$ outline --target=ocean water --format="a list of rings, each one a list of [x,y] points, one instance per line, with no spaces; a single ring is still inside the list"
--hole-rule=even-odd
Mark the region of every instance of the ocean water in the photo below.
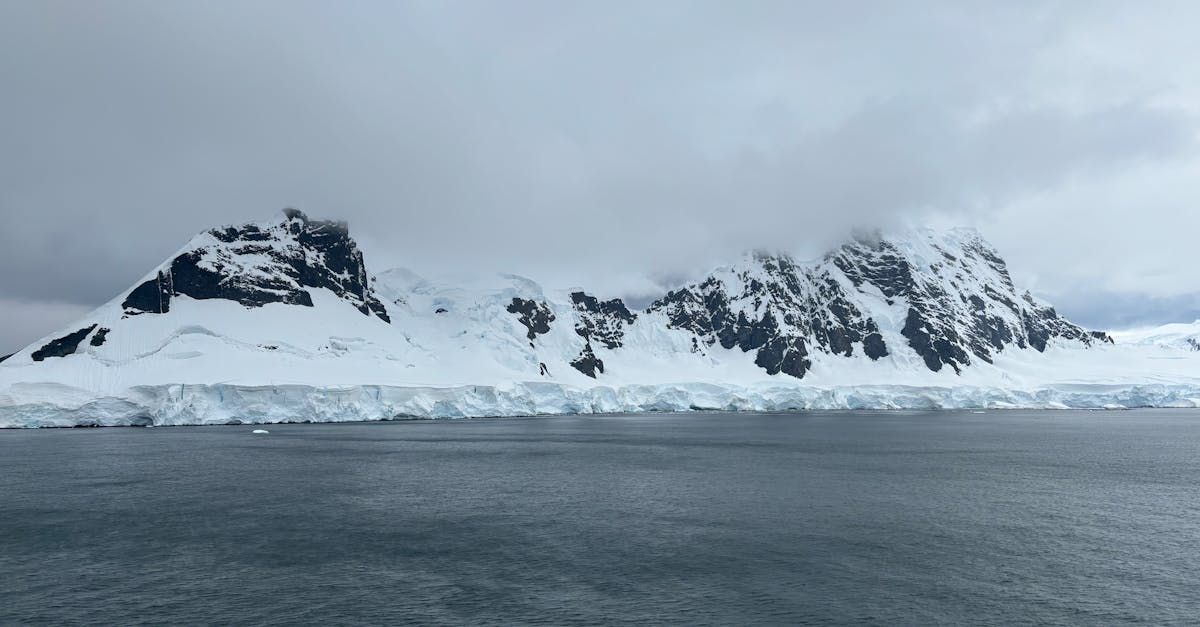
[[[893,625],[1036,624],[1200,624],[1200,411],[1155,410],[1118,412],[991,412],[648,415],[320,425],[273,425],[269,435],[252,435],[250,426],[0,431],[0,624],[681,624],[866,624]]]

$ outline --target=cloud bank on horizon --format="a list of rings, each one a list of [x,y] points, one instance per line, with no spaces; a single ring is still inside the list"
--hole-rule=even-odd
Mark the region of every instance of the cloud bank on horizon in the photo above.
[[[1084,325],[1114,327],[1200,318],[1200,282],[1191,248],[1200,229],[1200,63],[1200,39],[1193,37],[1200,6],[1184,2],[921,2],[917,3],[717,2],[248,2],[50,1],[0,4],[0,135],[7,149],[0,152],[0,310],[0,354],[19,348],[125,289],[200,229],[272,215],[285,205],[349,220],[375,271],[398,264],[420,271],[506,269],[559,285],[586,285],[601,293],[643,296],[754,247],[816,254],[855,228],[920,224],[976,226],[1006,255],[1015,277]]]

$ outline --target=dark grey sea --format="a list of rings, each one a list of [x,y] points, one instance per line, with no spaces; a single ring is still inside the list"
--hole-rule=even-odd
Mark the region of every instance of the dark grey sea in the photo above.
[[[249,426],[0,431],[0,624],[518,625],[719,624],[1036,625],[1200,624],[1200,412],[1191,409],[1112,412],[703,414],[269,426],[270,435],[253,435]]]

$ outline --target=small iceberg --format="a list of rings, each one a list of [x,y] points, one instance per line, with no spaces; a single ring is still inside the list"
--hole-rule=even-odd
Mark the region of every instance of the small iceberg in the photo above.
[[[269,434],[269,431],[264,429],[256,429],[251,432],[254,434]]]

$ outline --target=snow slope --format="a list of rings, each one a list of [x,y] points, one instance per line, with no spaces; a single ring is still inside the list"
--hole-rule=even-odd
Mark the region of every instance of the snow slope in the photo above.
[[[395,268],[373,276],[344,224],[314,220],[290,210],[282,221],[227,227],[203,233],[133,287],[79,321],[0,362],[0,427],[356,420],[700,409],[777,410],[848,408],[1200,406],[1200,352],[1181,341],[1088,332],[1059,317],[1052,307],[1015,288],[999,255],[974,230],[920,231],[855,240],[817,261],[801,263],[781,255],[751,254],[693,284],[674,290],[642,311],[580,290],[550,290],[517,275],[492,275],[450,285]]]
[[[1187,351],[1200,351],[1200,320],[1190,323],[1174,323],[1156,327],[1133,329],[1113,334],[1120,342],[1147,347],[1158,347],[1166,349],[1177,349]]]

